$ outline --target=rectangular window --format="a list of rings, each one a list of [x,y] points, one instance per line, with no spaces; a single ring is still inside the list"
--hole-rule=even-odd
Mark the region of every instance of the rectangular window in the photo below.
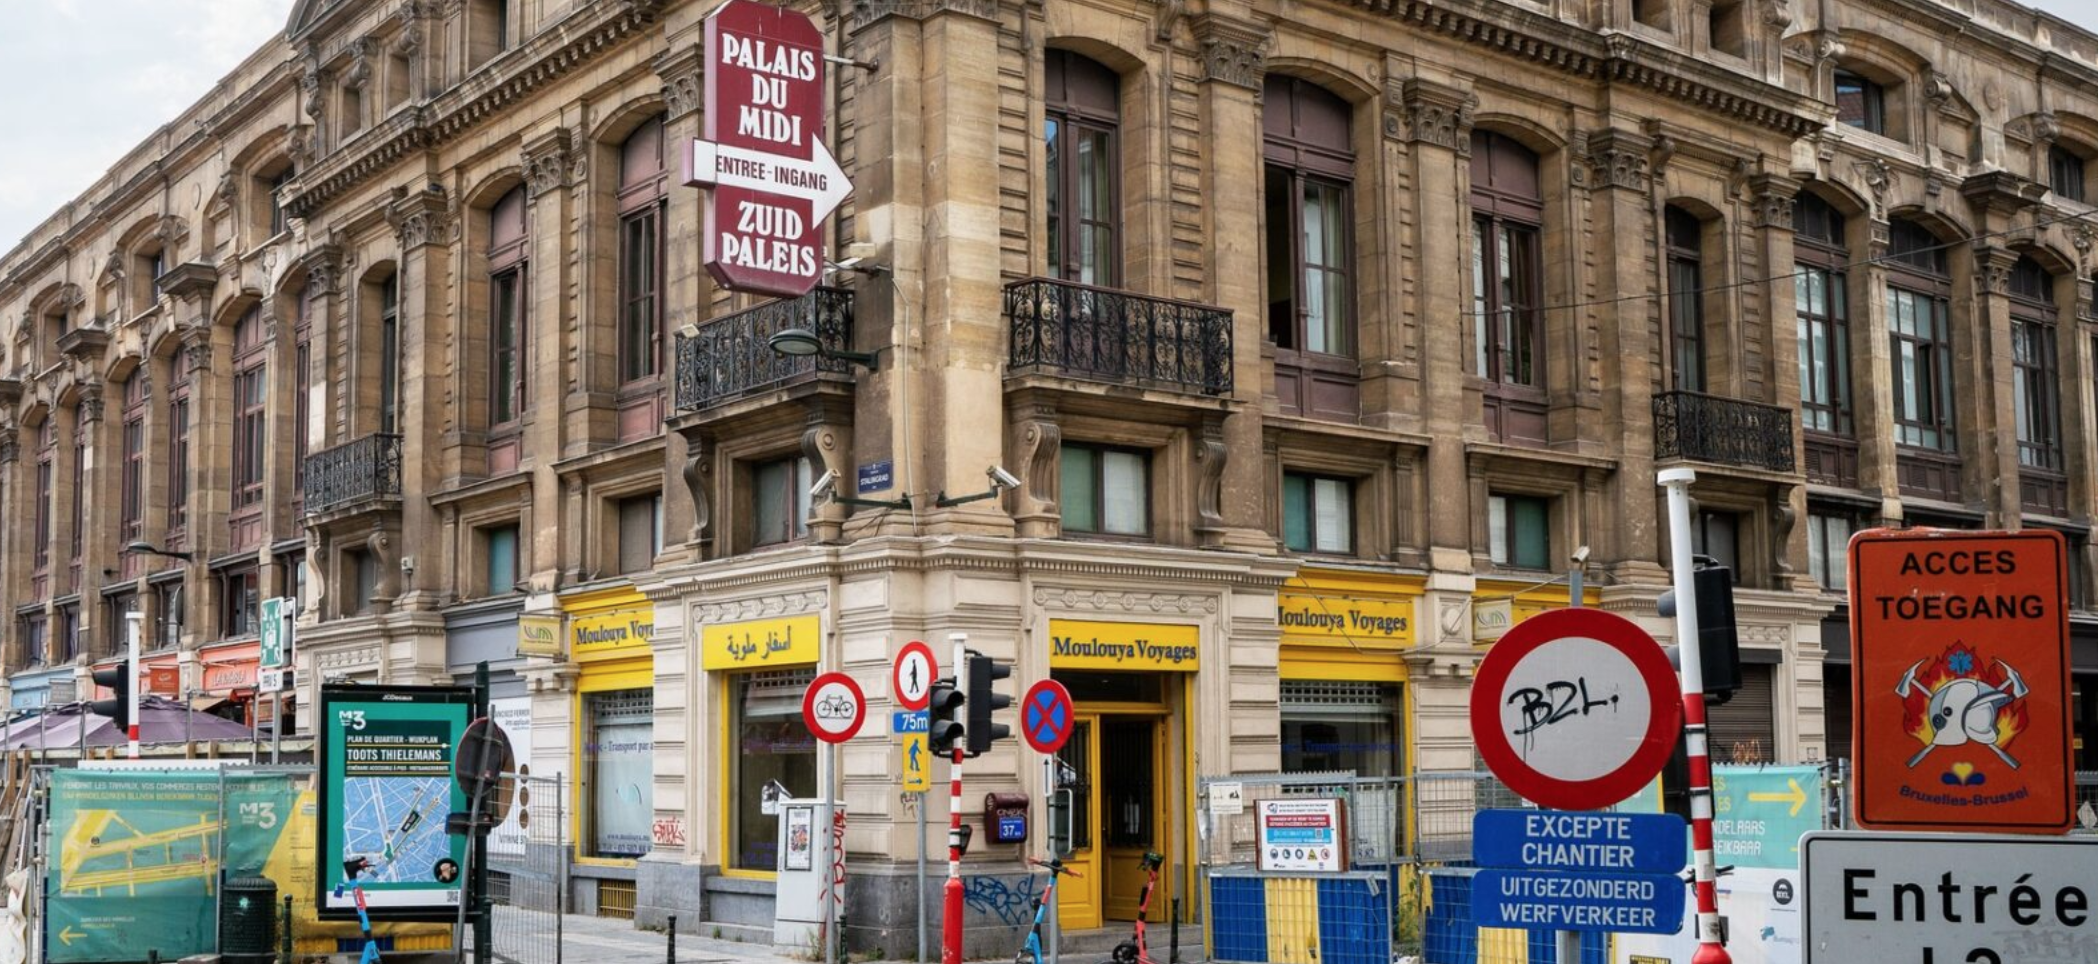
[[[2086,162],[2085,158],[2066,148],[2056,144],[2049,147],[2049,158],[2050,188],[2060,197],[2078,201],[2086,201],[2085,184]]]
[[[1475,374],[1491,382],[1534,387],[1540,385],[1536,348],[1542,274],[1539,234],[1534,227],[1485,217],[1473,218],[1472,291],[1475,342],[1474,357]]]
[[[501,426],[518,421],[524,404],[525,374],[523,315],[523,268],[498,273],[491,280],[491,325],[490,420],[492,425]]]
[[[1887,316],[1892,335],[1893,395],[1897,440],[1902,445],[1947,452],[1956,451],[1953,423],[1952,347],[1948,335],[1948,306],[1946,300],[1890,285],[1887,295]]]
[[[753,545],[769,545],[787,542],[805,536],[807,529],[807,518],[811,507],[809,489],[813,483],[810,464],[806,458],[797,457],[760,463],[753,468],[752,506],[754,523]]]
[[[1698,392],[1705,391],[1705,361],[1703,353],[1703,318],[1701,268],[1700,261],[1690,258],[1672,257],[1668,265],[1670,332],[1673,354],[1672,383],[1675,390]]]
[[[121,483],[120,540],[127,543],[142,537],[142,512],[143,504],[145,427],[143,415],[126,419],[123,425],[123,471]]]
[[[1067,532],[1139,536],[1148,534],[1148,453],[1090,445],[1066,444],[1061,447],[1061,484],[1062,528]]]
[[[801,696],[815,678],[812,669],[735,674],[728,676],[732,740],[729,755],[730,794],[729,835],[731,867],[742,870],[773,871],[777,869],[776,817],[761,812],[761,796],[766,785],[777,782],[793,797],[808,797],[816,794],[816,742],[802,719]]]
[[[299,332],[294,352],[293,442],[294,446],[293,468],[294,472],[293,491],[295,500],[302,503],[305,489],[306,458],[310,451],[311,381],[311,344],[307,332],[303,329]]]
[[[649,570],[661,548],[661,513],[662,501],[660,492],[620,499],[617,505],[619,533],[618,552],[619,573],[627,574]]]
[[[622,384],[654,377],[659,370],[659,260],[661,247],[658,208],[651,206],[624,219],[622,223],[620,255],[620,307],[619,365]]]
[[[69,559],[77,564],[81,559],[84,542],[86,504],[85,495],[88,485],[86,457],[87,453],[87,444],[81,427],[76,427],[76,437],[72,452],[72,483],[70,487],[69,528]]]
[[[1488,526],[1490,559],[1495,565],[1521,569],[1546,569],[1551,566],[1550,537],[1550,500],[1545,497],[1495,494],[1490,496]]]
[[[481,529],[485,595],[499,595],[515,591],[521,579],[519,567],[519,526],[515,523]]]
[[[170,530],[180,530],[186,525],[189,488],[189,441],[190,435],[189,402],[185,396],[171,401],[169,410],[170,428],[168,497],[169,525]]]
[[[39,614],[21,617],[22,647],[32,664],[45,664],[49,659],[50,655],[47,649],[47,624],[45,615]]]
[[[1353,484],[1350,480],[1299,473],[1285,473],[1283,480],[1283,523],[1285,547],[1300,552],[1345,553],[1352,551],[1353,520],[1352,515]]]
[[[1855,529],[1855,522],[1848,516],[1817,513],[1810,513],[1808,531],[1810,573],[1821,588],[1834,593],[1847,590],[1847,556],[1848,542]]]
[[[394,433],[399,431],[400,357],[398,286],[398,273],[384,279],[379,285],[379,432]]]
[[[1881,85],[1848,70],[1838,69],[1834,72],[1835,99],[1840,123],[1878,134],[1886,134],[1884,91]]]
[[[82,653],[82,644],[79,615],[77,604],[61,606],[57,611],[56,659],[60,662],[70,662]]]
[[[582,756],[589,808],[585,815],[589,856],[636,859],[650,850],[653,815],[653,692],[649,688],[584,693],[586,732]]]
[[[2063,467],[2060,425],[2058,374],[2056,366],[2056,333],[2053,325],[2040,321],[2013,317],[2011,330],[2014,355],[2014,406],[2020,465],[2059,472]]]
[[[221,638],[232,638],[255,634],[259,612],[259,573],[254,567],[244,569],[224,572],[220,575],[221,601]]]
[[[50,454],[47,450],[38,461],[36,471],[35,545],[34,554],[35,568],[42,570],[49,566],[53,522],[52,501],[54,493],[54,466]]]
[[[288,230],[287,216],[282,205],[282,190],[293,178],[295,173],[293,168],[288,165],[270,178],[267,187],[267,194],[269,210],[269,232],[272,237]]]
[[[1742,577],[1739,548],[1741,516],[1733,512],[1701,511],[1696,519],[1692,542],[1694,554],[1711,558],[1716,565],[1728,568],[1733,581],[1738,584]]]
[[[179,645],[185,622],[185,598],[184,585],[179,579],[158,584],[155,590],[160,621],[159,630],[159,644],[165,648]]]
[[[266,460],[266,418],[265,367],[258,365],[235,373],[233,388],[235,411],[233,467],[233,506],[239,508],[254,505],[262,500]]]
[[[1804,429],[1848,436],[1854,433],[1850,389],[1846,281],[1844,273],[1804,264],[1798,265],[1794,276],[1803,425]]]
[[[1070,118],[1051,115],[1046,119],[1047,190],[1049,263],[1051,276],[1086,284],[1110,287],[1118,283],[1115,229],[1119,211],[1113,200],[1116,180],[1114,131]]]
[[[1350,189],[1346,184],[1314,177],[1272,164],[1266,170],[1265,186],[1269,218],[1270,338],[1280,348],[1346,356],[1354,353],[1351,296]]]

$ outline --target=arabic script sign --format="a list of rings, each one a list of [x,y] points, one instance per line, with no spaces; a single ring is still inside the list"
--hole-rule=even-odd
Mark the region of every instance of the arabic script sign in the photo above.
[[[707,671],[753,669],[813,664],[818,660],[821,624],[819,615],[808,615],[708,625],[701,629],[702,668]]]

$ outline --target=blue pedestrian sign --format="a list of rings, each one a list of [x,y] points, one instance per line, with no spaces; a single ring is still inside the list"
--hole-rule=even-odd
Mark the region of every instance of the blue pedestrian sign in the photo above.
[[[897,734],[924,733],[929,732],[929,713],[924,710],[905,710],[894,712],[892,716],[892,731]]]
[[[1681,879],[1671,874],[1579,873],[1494,868],[1478,871],[1472,882],[1470,896],[1474,921],[1479,927],[1602,932],[1674,934],[1681,929],[1686,891]]]
[[[1479,811],[1474,818],[1474,859],[1478,866],[1574,872],[1651,873],[1675,874],[1685,865],[1686,823],[1674,814],[1653,814],[1502,809]]]

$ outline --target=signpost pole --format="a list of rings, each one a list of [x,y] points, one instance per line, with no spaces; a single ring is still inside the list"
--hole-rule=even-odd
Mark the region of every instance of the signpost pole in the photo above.
[[[126,612],[127,632],[127,667],[126,672],[130,682],[128,689],[128,759],[135,760],[140,759],[140,731],[139,724],[140,684],[138,679],[141,627],[144,613],[134,609]]]
[[[964,740],[957,740],[952,749],[950,784],[950,812],[948,873],[943,892],[943,919],[942,964],[962,964],[964,889],[960,871],[962,834],[962,796],[963,764],[966,748]],[[952,645],[953,671],[959,681],[967,658],[965,633],[952,633],[949,638]]]
[[[472,826],[468,842],[468,859],[472,866],[468,879],[469,892],[467,896],[475,913],[473,924],[475,948],[474,964],[490,964],[492,957],[492,904],[488,890],[489,878],[486,834],[477,826]],[[473,719],[483,719],[489,716],[489,668],[486,660],[476,664],[473,694]],[[478,793],[469,812],[476,823],[480,818],[480,803]]]
[[[842,880],[837,872],[843,855],[833,852],[831,856],[831,866],[824,871],[831,884],[825,888],[824,926],[825,930],[825,964],[837,964],[839,949],[842,943],[838,928],[840,917],[838,910],[842,897]],[[837,744],[826,742],[825,748],[826,766],[825,788],[826,812],[832,824],[823,831],[829,834],[834,850],[843,844],[833,830],[837,816]]]
[[[1557,959],[1560,964],[1580,964],[1580,933],[1575,931],[1563,930],[1557,932]],[[1578,562],[1568,571],[1569,602],[1568,608],[1581,609],[1584,603],[1583,564]]]
[[[1699,946],[1692,958],[1692,964],[1732,964],[1723,942],[1716,898],[1716,863],[1714,853],[1712,776],[1707,743],[1707,727],[1693,570],[1689,487],[1696,477],[1693,469],[1671,468],[1658,473],[1658,482],[1667,489],[1670,530],[1670,552],[1676,603],[1677,637],[1681,668],[1680,677],[1689,774],[1688,792],[1691,816]]]
[[[927,793],[917,792],[917,840],[916,883],[917,929],[918,945],[916,959],[921,964],[927,963],[927,938],[926,877],[927,868],[925,843],[927,827]]]

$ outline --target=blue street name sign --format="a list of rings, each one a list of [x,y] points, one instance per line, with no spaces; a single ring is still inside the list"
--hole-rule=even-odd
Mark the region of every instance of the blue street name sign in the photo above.
[[[1641,873],[1677,873],[1685,864],[1686,823],[1677,815],[1506,809],[1479,811],[1474,818],[1474,861],[1481,867],[1582,872]]]
[[[1685,886],[1675,875],[1589,872],[1575,873],[1506,869],[1480,870],[1472,880],[1470,900],[1474,922],[1480,927],[1605,932],[1675,934],[1680,930],[1684,913]]]
[[[892,460],[885,460],[856,467],[856,490],[861,494],[886,490],[893,488],[894,469]]]
[[[912,733],[929,733],[929,713],[923,710],[915,711],[895,711],[892,715],[892,731],[899,734]]]

